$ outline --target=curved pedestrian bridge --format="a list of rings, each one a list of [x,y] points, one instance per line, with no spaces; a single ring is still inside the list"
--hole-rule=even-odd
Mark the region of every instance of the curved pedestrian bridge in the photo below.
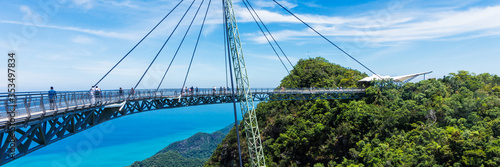
[[[190,91],[182,93],[179,89],[147,90],[137,90],[133,93],[127,89],[121,93],[117,90],[102,90],[100,95],[93,95],[88,91],[70,91],[58,92],[51,103],[47,92],[21,92],[16,94],[15,106],[8,102],[8,94],[0,94],[0,102],[4,104],[0,111],[0,133],[2,140],[0,148],[3,154],[0,158],[2,165],[54,142],[82,131],[106,121],[128,115],[151,110],[212,104],[233,102],[233,93],[219,89],[203,88],[196,91]],[[286,89],[260,88],[262,89],[251,89],[252,99],[258,101],[297,100],[332,99],[358,99],[364,95],[365,89],[358,88],[340,89],[314,89],[310,88]],[[7,126],[15,129],[15,135],[17,151],[14,157],[8,157],[9,150],[7,148],[10,143],[8,139]],[[7,111],[15,110],[15,115],[8,115]],[[239,102],[239,97],[235,95],[235,101]]]

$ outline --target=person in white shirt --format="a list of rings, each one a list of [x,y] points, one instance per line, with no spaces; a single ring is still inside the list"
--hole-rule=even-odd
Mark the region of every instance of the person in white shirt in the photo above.
[[[101,89],[100,89],[97,85],[95,91],[97,103],[99,104],[103,103],[101,102],[102,100]]]
[[[96,100],[95,102],[95,86],[91,86],[93,87],[90,89],[89,95],[90,93],[90,98],[91,104],[95,104]]]

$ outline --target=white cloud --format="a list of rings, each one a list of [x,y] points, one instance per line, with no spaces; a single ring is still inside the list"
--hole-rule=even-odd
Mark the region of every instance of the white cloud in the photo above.
[[[80,44],[90,44],[94,42],[94,40],[93,39],[86,36],[77,36],[73,38],[72,37],[72,42]]]
[[[93,0],[73,0],[73,3],[78,6],[82,7],[87,10],[92,8],[93,6]]]
[[[138,6],[134,4],[133,5],[131,0],[126,0],[121,2],[109,1],[105,1],[103,2],[108,3],[116,7],[125,7],[134,8],[138,8]]]
[[[25,15],[24,18],[28,18],[32,16],[33,15],[32,11],[28,6],[22,5],[20,7],[21,13],[22,11]]]
[[[289,60],[293,64],[299,60],[298,58],[288,56],[287,55],[288,59],[285,57],[280,53],[278,54],[280,55],[279,59],[276,55],[276,54],[273,53],[269,55],[250,54],[246,54],[246,56],[254,57],[257,58],[265,60],[272,60],[278,62],[280,62],[280,58],[287,67],[291,64],[287,61]]]
[[[308,23],[317,24],[342,24],[348,22],[359,22],[370,21],[366,18],[352,18],[332,17],[319,15],[303,14],[295,14],[301,19]],[[301,23],[296,18],[290,15],[286,15],[261,9],[255,9],[255,10],[264,23],[270,23]],[[239,5],[234,5],[236,15],[239,17],[237,22],[254,22],[253,18],[245,7],[237,6]]]
[[[278,7],[278,5],[274,2],[266,0],[267,1],[256,1],[251,3],[254,3],[256,7]],[[292,3],[282,0],[277,2],[279,3],[285,7],[289,9],[291,9],[299,5]],[[252,6],[254,6],[253,4]]]
[[[68,26],[67,27],[63,26],[45,25],[34,25],[30,23],[26,23],[14,21],[1,21],[0,19],[0,23],[14,24],[23,25],[30,25],[43,28],[49,28],[62,30],[73,31],[95,35],[105,37],[116,38],[120,39],[135,40],[139,38],[137,35],[133,34],[125,33],[121,33],[111,32],[100,30],[87,29],[83,28]]]
[[[489,35],[497,35],[500,30],[500,22],[496,21],[500,16],[500,6],[491,6],[493,7],[473,8],[463,11],[445,11],[438,13],[430,13],[424,10],[419,13],[411,12],[406,13],[402,12],[393,14],[394,16],[387,20],[378,21],[373,19],[369,16],[364,16],[356,18],[340,17],[330,17],[315,15],[305,15],[299,16],[308,22],[314,24],[315,29],[325,35],[330,36],[360,38],[365,40],[365,42],[374,43],[421,40],[432,40],[460,36],[463,38],[471,38]],[[308,28],[300,31],[294,30],[281,30],[272,34],[278,40],[286,40],[310,36],[316,36]],[[272,19],[268,19],[267,22],[279,22],[277,18],[288,20],[290,17],[267,11],[262,11],[265,15],[275,17]],[[263,36],[253,38],[260,43],[267,42]],[[291,20],[287,22],[293,23]]]

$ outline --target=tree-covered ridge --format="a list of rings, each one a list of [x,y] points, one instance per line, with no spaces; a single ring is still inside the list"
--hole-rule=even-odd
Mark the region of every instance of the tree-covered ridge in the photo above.
[[[268,166],[500,166],[500,79],[497,75],[485,74],[476,75],[465,71],[461,71],[439,78],[401,85],[390,81],[374,82],[366,91],[365,97],[360,100],[325,100],[303,101],[276,101],[259,103],[256,111]],[[235,131],[231,131],[219,146],[205,166],[237,166],[238,161]],[[242,140],[243,160],[248,166],[248,152],[243,130],[240,125]],[[319,83],[310,83],[317,85],[326,85],[333,82],[312,77],[308,79]],[[290,78],[297,78],[296,83],[304,83],[300,79],[306,77],[286,76]]]
[[[199,132],[189,138],[185,140],[175,142],[166,147],[158,152],[157,154],[163,153],[171,151],[178,152],[182,156],[186,158],[190,158],[207,159],[212,155],[213,151],[226,135],[220,131],[216,131],[211,134]]]
[[[186,158],[182,156],[177,152],[172,151],[168,151],[168,152],[157,154],[143,161],[137,161],[132,164],[131,167],[167,167],[165,166],[174,167],[186,167],[203,166],[206,160],[200,159],[192,159]]]
[[[202,166],[212,154],[216,147],[221,142],[232,127],[234,127],[234,124],[231,124],[220,130],[214,132],[210,134],[201,132],[197,133],[185,140],[179,141],[172,143],[166,147],[161,150],[153,156],[142,161],[137,161],[130,166],[135,167],[145,166],[170,167],[179,167],[184,166],[188,167],[197,166]]]
[[[297,64],[291,72],[290,70],[290,75],[286,76],[281,82],[280,87],[291,88],[307,88],[311,87],[322,88],[350,87],[357,87],[358,83],[356,82],[368,76],[367,75],[356,70],[348,69],[335,64],[330,63],[325,59],[321,57],[316,58],[304,59],[299,60]]]

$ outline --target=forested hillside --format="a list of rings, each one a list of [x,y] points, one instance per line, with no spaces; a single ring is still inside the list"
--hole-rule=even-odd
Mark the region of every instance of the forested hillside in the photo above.
[[[353,165],[368,166],[500,166],[500,142],[500,76],[488,74],[474,74],[463,70],[438,79],[431,79],[415,83],[399,84],[388,81],[372,83],[363,99],[355,100],[276,101],[259,103],[256,111],[268,166],[349,166]],[[334,87],[338,86],[349,87],[357,86],[355,81],[367,75],[332,64],[321,58],[300,60],[290,75],[282,80],[281,87]],[[238,166],[238,155],[234,128],[218,147],[205,166]],[[248,165],[248,152],[243,129],[240,125],[243,154],[243,161]]]
[[[228,133],[230,129],[234,127],[234,124],[231,124],[226,127],[220,130],[214,132],[210,134],[201,132],[197,133],[189,138],[184,140],[172,143],[166,147],[161,150],[153,156],[142,161],[137,161],[132,164],[131,167],[149,166],[164,167],[184,167],[202,166],[212,154],[214,150],[217,146]]]

